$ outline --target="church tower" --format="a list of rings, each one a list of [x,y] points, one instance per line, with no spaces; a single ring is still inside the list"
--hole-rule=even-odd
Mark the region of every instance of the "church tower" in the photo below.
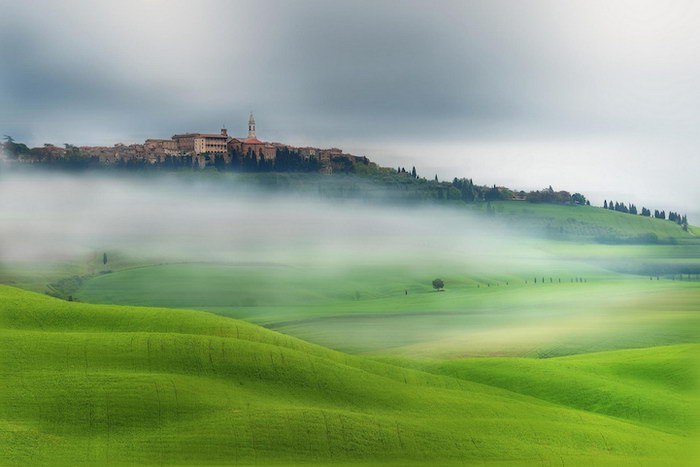
[[[256,138],[255,121],[252,111],[250,114],[248,125],[248,138]]]

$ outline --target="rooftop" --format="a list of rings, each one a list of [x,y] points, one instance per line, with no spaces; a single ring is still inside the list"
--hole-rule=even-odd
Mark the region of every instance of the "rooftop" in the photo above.
[[[177,138],[192,137],[218,138],[228,138],[227,135],[217,134],[213,134],[193,133],[188,133],[184,134],[177,134],[173,136],[173,139]]]

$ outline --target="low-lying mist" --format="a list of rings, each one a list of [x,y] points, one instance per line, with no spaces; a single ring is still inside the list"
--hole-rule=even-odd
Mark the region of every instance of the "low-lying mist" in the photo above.
[[[70,300],[95,303],[196,309],[246,320],[316,343],[349,352],[394,352],[403,356],[529,354],[536,352],[567,354],[571,349],[598,348],[597,329],[633,332],[607,320],[611,309],[629,306],[637,316],[647,288],[667,285],[670,280],[628,280],[595,264],[594,254],[608,262],[628,263],[629,255],[639,255],[641,246],[614,246],[555,241],[534,237],[466,206],[394,205],[356,200],[329,200],[316,196],[261,189],[239,177],[215,178],[103,173],[77,174],[32,172],[4,174],[0,178],[0,281]],[[444,278],[446,294],[433,293],[432,280]],[[643,329],[634,339],[645,339],[651,334]]]
[[[420,267],[421,262],[462,263],[471,270],[492,269],[513,262],[517,240],[486,219],[475,216],[462,209],[425,206],[384,206],[353,201],[326,201],[307,196],[277,193],[251,188],[231,189],[236,179],[187,181],[166,176],[130,177],[121,175],[34,173],[30,174],[4,174],[0,179],[0,262],[63,260],[90,253],[117,251],[129,256],[164,261],[242,262],[274,262],[344,267],[359,264],[377,264],[389,262]]]

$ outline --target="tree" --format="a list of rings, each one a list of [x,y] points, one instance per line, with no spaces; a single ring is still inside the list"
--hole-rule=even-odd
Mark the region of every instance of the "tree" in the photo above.
[[[586,204],[586,200],[585,196],[580,193],[573,193],[575,194],[571,195],[571,200],[573,204],[581,205],[585,205]]]
[[[413,177],[413,178],[417,178],[417,173],[414,165],[413,167],[411,173]]]
[[[442,279],[436,279],[432,281],[432,286],[435,290],[439,291],[443,289],[444,289],[444,283]]]
[[[30,149],[23,143],[17,143],[12,137],[8,135],[4,135],[5,142],[0,145],[0,149],[5,151],[7,155],[14,158],[18,158],[19,156],[26,155],[30,154]]]
[[[604,200],[604,209],[608,209],[608,205],[607,200]]]
[[[105,253],[107,252],[103,253],[103,257],[102,262],[103,260],[103,265],[106,265],[108,261],[107,254]]]
[[[503,199],[502,193],[498,190],[498,189],[495,185],[487,191],[484,195],[484,199],[488,201],[495,200],[493,201],[498,200]]]

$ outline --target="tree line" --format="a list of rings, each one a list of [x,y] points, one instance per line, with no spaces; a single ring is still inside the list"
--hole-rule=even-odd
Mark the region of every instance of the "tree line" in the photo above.
[[[634,215],[638,214],[645,217],[652,217],[652,213],[650,209],[644,207],[638,212],[637,208],[634,204],[630,203],[627,205],[621,202],[616,202],[604,200],[603,208]],[[653,217],[657,219],[667,219],[678,224],[686,231],[688,231],[688,226],[687,215],[681,215],[677,212],[669,211],[668,218],[665,210],[654,210]]]
[[[455,178],[450,182],[440,182],[436,174],[433,181],[421,177],[414,166],[408,171],[404,166],[394,169],[378,167],[365,157],[359,158],[359,164],[347,157],[337,155],[331,162],[334,173],[354,174],[378,179],[383,184],[396,187],[406,192],[406,198],[472,202],[487,202],[503,200],[519,200],[534,203],[542,203],[590,206],[590,201],[582,194],[555,190],[550,186],[544,190],[517,191],[504,187],[476,185],[471,178]],[[299,152],[286,146],[276,148],[275,157],[266,158],[250,149],[245,153],[232,148],[227,154],[203,154],[206,164],[220,171],[231,171],[256,173],[275,172],[292,172],[311,173],[318,172],[323,168],[319,158],[314,156],[302,156]],[[5,136],[1,147],[10,158],[22,159],[70,170],[78,170],[102,167],[99,158],[83,151],[74,145],[66,144],[63,156],[59,157],[52,156],[52,146],[29,148],[26,144],[16,142],[11,136]],[[142,170],[154,168],[175,169],[193,168],[197,166],[196,155],[164,155],[155,165],[143,158],[118,159],[111,165],[116,168],[132,170]],[[640,212],[634,204],[604,200],[603,208],[629,214],[670,220],[680,225],[684,230],[688,230],[687,215],[657,210],[653,212],[643,206]]]

